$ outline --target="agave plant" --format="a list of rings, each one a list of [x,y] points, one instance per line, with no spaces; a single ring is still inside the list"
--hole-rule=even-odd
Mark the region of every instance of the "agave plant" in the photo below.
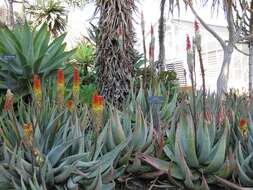
[[[33,75],[36,74],[40,75],[40,77],[47,79],[52,75],[56,74],[58,68],[63,67],[65,62],[69,57],[73,55],[74,51],[66,52],[65,50],[66,44],[63,42],[66,34],[64,34],[55,39],[50,42],[50,34],[47,30],[46,24],[44,25],[38,30],[32,30],[27,23],[23,26],[18,27],[11,31],[8,28],[0,29],[0,56],[11,55],[15,57],[15,60],[8,62],[2,59],[0,61],[1,66],[0,69],[1,89],[9,89],[13,90],[17,94],[21,95],[26,95],[29,93],[29,89]]]

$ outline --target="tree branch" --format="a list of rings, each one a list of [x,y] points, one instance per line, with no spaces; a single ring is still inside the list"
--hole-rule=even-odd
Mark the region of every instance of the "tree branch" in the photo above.
[[[234,43],[236,42],[237,35],[234,24],[232,12],[232,1],[230,0],[225,0],[224,2],[226,10],[226,17],[228,25],[229,37],[229,42]]]
[[[241,50],[235,45],[234,44],[234,48],[240,53],[241,53],[246,56],[249,56],[249,54]]]
[[[219,42],[223,49],[227,48],[226,47],[226,44],[224,40],[212,29],[208,26],[205,22],[198,14],[193,7],[192,4],[188,3],[188,1],[186,0],[183,1],[187,4],[188,4],[193,13],[203,26],[206,30],[212,34]]]

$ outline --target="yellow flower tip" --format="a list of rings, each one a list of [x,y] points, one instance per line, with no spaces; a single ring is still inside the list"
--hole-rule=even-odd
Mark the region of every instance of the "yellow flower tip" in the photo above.
[[[24,132],[24,136],[27,137],[31,137],[33,133],[33,128],[31,123],[27,124],[24,124],[23,126]]]
[[[240,125],[239,123],[240,130],[243,135],[243,136],[247,136],[248,131],[247,120],[245,118],[241,118],[240,121]]]

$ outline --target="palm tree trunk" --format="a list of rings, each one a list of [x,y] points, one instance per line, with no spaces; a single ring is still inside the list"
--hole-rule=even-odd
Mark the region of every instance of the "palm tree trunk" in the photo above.
[[[97,54],[96,67],[98,75],[97,81],[100,88],[100,92],[104,97],[108,101],[114,105],[119,108],[122,106],[122,103],[128,94],[130,87],[130,82],[132,78],[133,74],[134,50],[134,35],[132,21],[132,14],[135,7],[134,0],[126,0],[122,1],[116,0],[97,0],[97,9],[100,13],[99,25],[100,31],[97,47]]]
[[[164,44],[165,32],[164,13],[165,5],[166,0],[161,0],[160,7],[160,11],[159,28],[159,60],[158,65],[159,63],[158,68],[159,72],[164,71],[165,69],[165,48]]]

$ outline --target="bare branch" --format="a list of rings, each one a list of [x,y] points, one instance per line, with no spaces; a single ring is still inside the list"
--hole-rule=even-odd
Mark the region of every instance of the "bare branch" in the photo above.
[[[241,50],[235,45],[234,44],[234,48],[240,53],[241,53],[246,56],[249,56],[249,54]]]
[[[212,34],[219,42],[223,49],[227,48],[226,47],[226,44],[224,40],[211,28],[206,24],[204,20],[200,17],[193,7],[193,5],[187,2],[189,1],[185,0],[183,1],[187,4],[188,4],[193,13],[203,26],[206,30]]]

